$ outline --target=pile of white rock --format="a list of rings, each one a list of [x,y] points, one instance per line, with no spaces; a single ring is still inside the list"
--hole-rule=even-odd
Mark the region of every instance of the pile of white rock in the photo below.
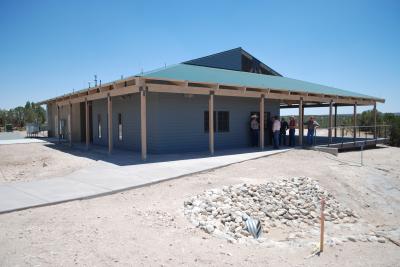
[[[188,219],[196,226],[211,234],[222,235],[229,239],[237,239],[246,238],[251,234],[246,230],[245,221],[249,216],[262,222],[263,231],[266,232],[273,227],[303,227],[312,226],[320,223],[320,204],[321,198],[325,198],[325,220],[334,223],[355,223],[358,217],[352,210],[343,207],[336,201],[332,195],[325,190],[315,181],[309,178],[303,177],[295,177],[290,179],[284,179],[278,182],[271,182],[264,184],[251,185],[245,184],[241,184],[229,186],[225,186],[219,189],[212,189],[194,197],[184,202],[184,212]]]

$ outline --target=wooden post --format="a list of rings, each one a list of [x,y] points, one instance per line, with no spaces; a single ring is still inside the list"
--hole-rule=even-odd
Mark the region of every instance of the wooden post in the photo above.
[[[146,160],[147,158],[147,118],[146,101],[147,89],[145,83],[140,81],[140,88],[139,86],[140,93],[141,123],[141,156],[142,160]]]
[[[335,102],[335,106],[333,107],[335,107],[334,122],[334,128],[335,126],[334,131],[334,137],[337,138],[337,105]]]
[[[214,111],[214,93],[215,92],[211,91],[209,97],[209,146],[210,154],[213,155],[214,155],[214,115],[213,117]]]
[[[328,137],[329,141],[328,141],[329,143],[327,144],[331,144],[332,142],[332,112],[333,104],[333,100],[330,101],[329,110],[329,115],[328,128],[329,126],[328,133]]]
[[[69,106],[68,125],[69,123],[68,127],[69,131],[69,143],[71,148],[72,146],[72,103],[70,103]]]
[[[353,127],[354,131],[353,132],[353,137],[355,143],[356,138],[356,134],[357,118],[357,102],[354,103],[353,118]]]
[[[112,117],[112,100],[110,95],[109,93],[107,98],[108,108],[108,153],[111,154],[113,147],[113,133],[112,128],[113,130]]]
[[[324,244],[324,219],[325,221],[324,215],[325,199],[322,198],[321,201],[321,208],[320,221],[321,225],[320,234],[320,252],[323,252]]]
[[[86,141],[86,148],[88,151],[89,147],[90,138],[89,133],[89,104],[87,98],[85,98],[85,125]]]
[[[299,123],[298,121],[299,129],[299,138],[298,142],[301,147],[303,144],[303,131],[304,127],[303,118],[304,113],[303,102],[303,98],[300,98],[299,107]]]
[[[265,109],[264,102],[265,104],[264,98],[266,97],[262,94],[260,98],[260,106],[259,110],[260,114],[260,129],[259,134],[260,132],[259,141],[259,145],[261,150],[265,149],[264,148],[264,115]]]
[[[58,141],[59,143],[61,142],[60,138],[61,140],[60,124],[60,107],[61,106],[57,105],[57,129],[56,131],[58,135]]]
[[[374,111],[374,139],[377,139],[377,111],[376,102],[374,102],[374,109],[373,107]]]

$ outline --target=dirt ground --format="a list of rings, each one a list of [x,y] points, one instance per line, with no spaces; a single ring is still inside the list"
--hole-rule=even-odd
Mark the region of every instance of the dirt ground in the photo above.
[[[69,149],[66,147],[63,148],[59,146],[55,150],[55,145],[51,144],[34,143],[32,144],[26,144],[4,145],[0,145],[0,184],[17,181],[27,181],[60,176],[63,176],[83,167],[88,166],[96,161],[85,157],[84,151],[81,153],[74,151],[74,154],[68,153]]]
[[[400,248],[390,242],[342,242],[332,246],[326,245],[325,250],[321,255],[308,258],[318,240],[318,229],[312,229],[316,234],[289,240],[290,229],[272,229],[266,236],[275,241],[272,245],[231,243],[208,234],[190,224],[183,214],[183,201],[206,190],[226,185],[242,183],[263,183],[293,176],[307,176],[316,180],[334,195],[340,203],[354,210],[360,217],[360,222],[351,226],[335,226],[327,224],[327,235],[341,238],[363,230],[383,232],[395,239],[400,240],[400,148],[381,148],[364,151],[364,166],[359,166],[360,152],[342,153],[337,157],[317,151],[298,150],[236,164],[222,168],[104,197],[32,209],[0,215],[0,266],[69,266],[73,265],[92,266],[204,266],[396,266],[400,266]]]

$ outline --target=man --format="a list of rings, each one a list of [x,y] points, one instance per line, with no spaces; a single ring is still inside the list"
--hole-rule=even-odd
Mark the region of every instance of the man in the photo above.
[[[257,115],[252,115],[251,118],[250,126],[251,134],[251,142],[252,146],[256,146],[258,145],[259,133],[259,122],[257,120]]]
[[[286,119],[282,118],[280,132],[280,140],[279,144],[282,145],[282,144],[286,146],[286,132],[288,128],[288,123],[284,120]]]
[[[314,117],[310,117],[308,121],[304,124],[307,125],[308,132],[307,133],[307,142],[309,146],[313,145],[313,141],[315,130],[316,128],[320,126],[317,121],[315,121]]]
[[[279,149],[279,139],[281,124],[278,118],[278,116],[274,116],[274,120],[272,128],[273,132],[274,142],[274,149]]]
[[[296,122],[293,116],[290,117],[289,126],[289,146],[294,147],[295,145],[295,136]]]

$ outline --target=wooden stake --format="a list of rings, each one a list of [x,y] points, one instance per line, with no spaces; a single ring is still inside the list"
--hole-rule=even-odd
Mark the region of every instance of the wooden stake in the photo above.
[[[324,217],[324,212],[325,200],[323,197],[321,200],[321,212],[320,219],[321,223],[320,240],[320,252],[323,252],[324,240],[324,222],[325,218]]]

